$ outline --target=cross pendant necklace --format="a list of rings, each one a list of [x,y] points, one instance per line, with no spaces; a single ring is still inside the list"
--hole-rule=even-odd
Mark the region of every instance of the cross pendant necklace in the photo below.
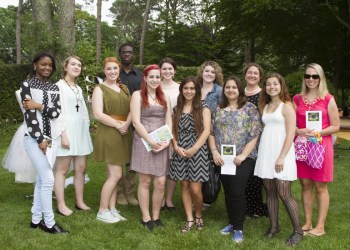
[[[78,113],[79,111],[79,109],[80,105],[79,107],[80,95],[79,90],[76,84],[72,85],[74,84],[69,84],[67,80],[66,82],[66,79],[64,79],[67,84],[73,92],[76,98],[76,106],[75,106]]]

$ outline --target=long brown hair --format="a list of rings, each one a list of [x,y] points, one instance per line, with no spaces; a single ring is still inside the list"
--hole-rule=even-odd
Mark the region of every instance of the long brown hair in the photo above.
[[[268,79],[273,77],[277,78],[278,81],[281,86],[281,90],[279,94],[279,97],[281,101],[285,103],[287,102],[291,102],[291,98],[286,84],[284,78],[278,73],[272,73],[267,75],[263,83],[263,87],[260,93],[259,100],[259,110],[262,115],[262,113],[266,105],[271,101],[271,97],[267,94],[266,89],[266,84]]]
[[[142,106],[147,108],[150,106],[148,100],[147,82],[146,82],[145,78],[147,77],[149,72],[152,70],[160,70],[159,66],[156,64],[151,64],[153,65],[149,65],[144,69],[143,76],[141,86],[141,93],[140,93],[142,101]],[[163,109],[167,109],[167,103],[165,99],[165,97],[160,84],[159,85],[156,89],[156,99],[160,105],[161,105],[165,108]]]
[[[177,104],[173,117],[173,132],[176,139],[178,137],[178,133],[179,123],[186,101],[185,97],[183,95],[183,89],[186,84],[190,82],[194,83],[196,93],[192,101],[192,106],[191,113],[193,117],[196,134],[199,137],[202,131],[203,126],[202,117],[202,109],[201,92],[201,88],[200,84],[196,81],[196,77],[192,76],[188,76],[181,82],[179,88],[179,92],[180,92],[177,99]]]
[[[222,109],[227,108],[225,107],[229,106],[229,102],[225,94],[224,95],[226,85],[229,80],[233,80],[236,83],[239,94],[237,102],[237,109],[240,109],[246,104],[247,100],[247,99],[244,92],[244,86],[239,77],[232,75],[228,77],[227,77],[224,83],[222,91],[222,100],[219,106]]]

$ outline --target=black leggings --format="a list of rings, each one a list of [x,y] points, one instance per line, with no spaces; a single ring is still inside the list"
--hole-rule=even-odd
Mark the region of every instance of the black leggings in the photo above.
[[[236,175],[220,175],[220,178],[223,185],[225,196],[225,200],[226,208],[230,224],[232,224],[235,230],[243,230],[243,225],[245,217],[246,205],[245,191],[249,179],[254,169],[255,164],[255,160],[248,158],[242,162],[241,165],[236,168]]]
[[[291,193],[291,181],[286,181],[275,179],[263,179],[263,183],[266,191],[267,209],[268,207],[271,228],[279,228],[278,215],[279,203],[278,196],[280,197],[285,207],[292,222],[293,226],[293,230],[299,233],[303,233],[301,227],[298,207],[297,203],[293,197]]]

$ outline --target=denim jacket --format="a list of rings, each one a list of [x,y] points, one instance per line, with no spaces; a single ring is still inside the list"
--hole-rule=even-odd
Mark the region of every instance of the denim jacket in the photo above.
[[[214,83],[214,85],[211,91],[206,95],[205,99],[204,99],[207,104],[208,105],[212,115],[213,114],[214,114],[216,110],[217,107],[221,101],[222,92],[222,88],[218,83]]]

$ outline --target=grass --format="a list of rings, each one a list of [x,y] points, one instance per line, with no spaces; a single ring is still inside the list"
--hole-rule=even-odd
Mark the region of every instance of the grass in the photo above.
[[[31,217],[30,211],[32,199],[25,197],[33,193],[33,184],[19,184],[14,182],[14,175],[0,167],[0,249],[234,249],[288,249],[284,242],[292,233],[292,226],[282,204],[280,208],[280,223],[282,230],[274,239],[267,239],[261,236],[269,226],[268,218],[252,219],[247,219],[244,226],[245,241],[239,245],[234,244],[230,236],[222,236],[218,231],[226,224],[227,220],[222,191],[215,204],[203,214],[206,226],[204,230],[200,232],[193,230],[186,234],[178,232],[185,222],[184,212],[181,204],[180,187],[177,188],[174,200],[177,208],[177,212],[161,211],[161,217],[167,226],[150,233],[140,225],[141,212],[138,207],[126,206],[118,206],[118,208],[128,221],[115,224],[104,224],[95,219],[97,210],[99,206],[100,191],[105,177],[105,165],[88,160],[88,173],[91,180],[85,187],[85,202],[94,209],[90,212],[77,211],[70,217],[55,216],[56,221],[72,232],[67,235],[52,235],[45,233],[38,229],[30,229],[29,224]],[[331,200],[326,226],[327,235],[321,237],[305,237],[296,249],[349,249],[350,207],[348,199],[348,193],[350,189],[349,150],[335,149],[335,175],[334,182],[329,185]],[[0,157],[2,158],[16,129],[16,125],[0,124]],[[72,184],[66,188],[66,201],[69,207],[74,208],[74,190]],[[294,182],[292,188],[299,205],[302,209],[300,197],[300,186],[299,182]],[[349,149],[350,143],[342,140],[340,147]],[[303,213],[301,209],[301,219],[303,220]],[[314,222],[317,217],[314,213]]]

